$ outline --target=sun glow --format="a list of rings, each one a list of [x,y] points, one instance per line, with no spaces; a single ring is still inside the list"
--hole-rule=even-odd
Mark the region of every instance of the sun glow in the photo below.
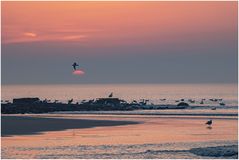
[[[85,74],[86,73],[82,70],[78,70],[80,69],[73,71],[73,75],[80,75],[80,76]]]
[[[25,36],[30,37],[36,37],[38,35],[36,34],[31,32],[28,32],[24,33]]]
[[[162,45],[176,43],[188,44],[195,40],[204,42],[206,39],[211,38],[220,33],[226,34],[228,33],[232,34],[236,29],[237,23],[236,18],[227,18],[234,17],[237,7],[236,2],[222,2],[218,3],[214,2],[139,2],[51,2],[9,2],[5,1],[0,4],[2,4],[2,42],[7,44],[16,43],[27,43],[39,41],[44,42],[82,42],[96,46],[100,45],[137,44],[151,44]],[[223,35],[221,37],[227,37]]]

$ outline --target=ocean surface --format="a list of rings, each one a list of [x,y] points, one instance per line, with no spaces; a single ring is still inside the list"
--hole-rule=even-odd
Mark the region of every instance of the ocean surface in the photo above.
[[[12,101],[13,98],[32,97],[38,97],[43,100],[43,99],[58,100],[62,102],[66,102],[73,97],[74,102],[80,102],[85,99],[86,100],[94,99],[98,98],[107,97],[113,91],[113,96],[130,102],[134,100],[148,99],[149,103],[158,104],[177,104],[176,100],[185,99],[186,103],[188,99],[195,100],[195,103],[190,105],[205,106],[218,106],[220,102],[213,102],[208,99],[222,99],[226,106],[238,107],[238,88],[237,84],[112,84],[108,85],[104,84],[91,84],[71,85],[67,85],[3,85],[2,84],[1,93],[2,100],[7,100]],[[205,99],[204,104],[200,104],[201,99]],[[167,99],[163,101],[159,99]]]
[[[64,159],[84,158],[95,159],[111,158],[120,159],[152,159],[157,158],[170,159],[238,159],[238,109],[237,88],[237,84],[203,84],[183,85],[179,84],[141,85],[122,84],[120,85],[7,85],[3,85],[1,90],[2,100],[12,100],[13,98],[30,97],[38,97],[42,100],[46,98],[53,101],[57,99],[62,102],[66,102],[73,97],[75,103],[80,101],[106,97],[112,92],[114,97],[126,100],[130,102],[134,100],[149,99],[149,103],[160,104],[177,104],[176,100],[184,99],[187,103],[189,98],[195,100],[194,104],[190,103],[190,105],[201,106],[190,109],[176,110],[146,110],[124,111],[102,111],[60,112],[36,115],[27,114],[17,115],[24,117],[30,117],[62,119],[101,120],[128,121],[137,122],[139,124],[116,126],[101,126],[89,128],[79,128],[65,129],[54,131],[51,130],[52,121],[48,121],[49,131],[45,131],[30,135],[18,135],[6,137],[2,137],[2,143],[1,152],[2,158],[22,159],[27,158],[38,159],[55,159],[59,158]],[[211,106],[219,106],[219,102],[210,101],[209,99],[221,99],[226,105],[213,110]],[[213,125],[209,126],[205,125],[209,118],[213,120]],[[200,103],[202,99],[206,99],[202,105]],[[27,125],[28,128],[34,127]],[[64,127],[62,122],[60,126]],[[167,99],[164,101],[159,99]],[[19,121],[14,122],[19,124]]]

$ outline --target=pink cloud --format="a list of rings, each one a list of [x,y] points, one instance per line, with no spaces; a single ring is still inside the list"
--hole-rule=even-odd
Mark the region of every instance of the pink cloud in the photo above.
[[[56,32],[55,30],[47,30],[43,32],[29,32],[19,31],[17,32],[13,30],[9,30],[9,29],[4,32],[3,31],[2,42],[3,44],[20,43],[39,42],[44,42],[42,41],[51,42],[82,42],[82,40],[86,39],[88,36],[83,33],[76,32],[68,32],[70,33],[64,32],[59,32],[61,31]]]
[[[24,36],[29,37],[36,37],[38,35],[36,33],[30,32],[26,32],[25,31]]]

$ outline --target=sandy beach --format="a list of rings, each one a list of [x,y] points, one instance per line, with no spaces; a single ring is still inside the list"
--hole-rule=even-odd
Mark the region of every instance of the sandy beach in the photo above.
[[[214,156],[203,156],[195,154],[193,148],[197,148],[202,149],[206,147],[213,147],[218,151],[217,147],[227,147],[232,154],[223,158],[235,158],[237,155],[236,151],[237,143],[237,118],[233,117],[214,117],[214,125],[210,128],[204,124],[208,117],[174,117],[139,115],[111,115],[83,114],[79,115],[75,114],[43,114],[39,115],[1,116],[4,123],[2,130],[2,157],[5,158],[206,158],[219,158]],[[223,151],[227,150],[224,148]]]

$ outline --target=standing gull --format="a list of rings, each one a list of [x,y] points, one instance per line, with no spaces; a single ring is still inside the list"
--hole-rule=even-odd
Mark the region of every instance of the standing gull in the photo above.
[[[211,119],[204,124],[206,124],[210,126],[212,125],[212,120]]]

